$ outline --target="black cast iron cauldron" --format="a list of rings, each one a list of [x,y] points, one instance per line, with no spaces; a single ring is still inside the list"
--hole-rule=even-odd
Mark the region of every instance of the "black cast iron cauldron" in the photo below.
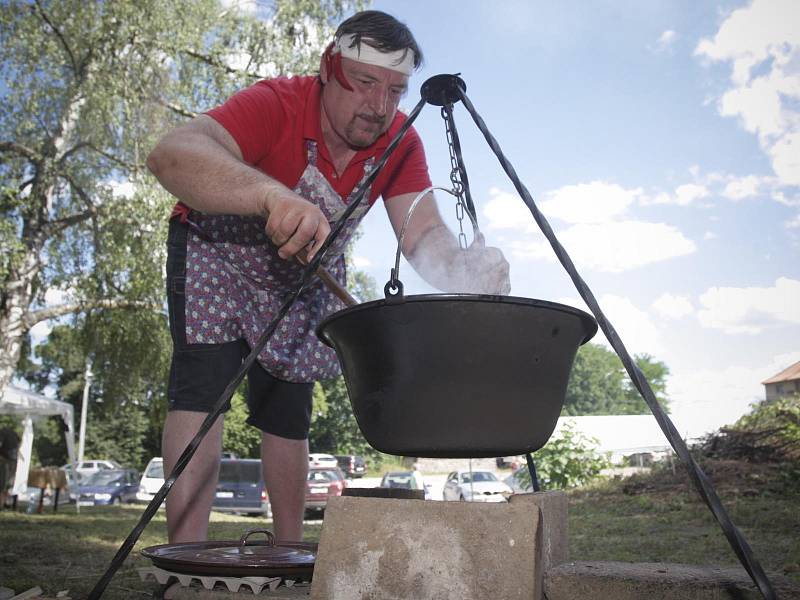
[[[516,297],[456,294],[396,296],[347,308],[327,317],[316,330],[322,341],[336,349],[357,423],[369,444],[381,452],[395,455],[446,458],[489,457],[522,454],[540,449],[552,434],[563,404],[570,372],[578,347],[593,337],[598,327],[593,318],[582,310],[547,301]]]

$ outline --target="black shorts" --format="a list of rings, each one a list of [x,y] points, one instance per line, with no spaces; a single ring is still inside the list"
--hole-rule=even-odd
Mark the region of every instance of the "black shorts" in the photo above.
[[[249,346],[243,339],[221,344],[188,344],[186,340],[185,321],[186,245],[188,226],[173,218],[169,226],[167,269],[167,289],[170,329],[173,342],[173,350],[168,389],[169,410],[182,410],[209,413],[250,352]],[[309,431],[312,401],[313,383],[296,383],[284,381],[271,376],[256,360],[248,371],[248,423],[267,433],[290,439],[307,439]],[[231,409],[228,401],[224,411]]]

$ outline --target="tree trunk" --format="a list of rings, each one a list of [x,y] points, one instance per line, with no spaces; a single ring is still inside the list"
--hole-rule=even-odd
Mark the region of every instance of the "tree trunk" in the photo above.
[[[24,338],[32,326],[28,318],[35,294],[35,285],[43,269],[42,257],[47,237],[55,231],[48,228],[56,181],[59,157],[63,154],[67,141],[71,138],[80,115],[80,110],[85,101],[76,90],[64,110],[58,129],[54,132],[55,136],[42,144],[40,160],[36,160],[31,166],[34,173],[33,183],[28,198],[28,207],[23,210],[21,238],[21,243],[25,253],[20,260],[12,260],[7,278],[3,283],[0,306],[0,400],[13,376],[19,361]]]
[[[4,286],[3,295],[4,301],[0,310],[0,400],[3,396],[5,388],[10,382],[20,358],[23,340],[30,328],[27,317],[34,295],[34,282],[42,268],[41,257],[41,246],[37,246],[34,240],[26,240],[26,254],[17,264],[13,265]]]

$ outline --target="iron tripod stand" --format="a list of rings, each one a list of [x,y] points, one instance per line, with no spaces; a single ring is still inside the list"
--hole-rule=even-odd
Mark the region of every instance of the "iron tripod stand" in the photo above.
[[[732,521],[708,478],[691,455],[686,444],[667,415],[658,403],[648,382],[633,360],[610,322],[603,313],[594,295],[578,273],[573,262],[557,238],[486,125],[466,95],[466,84],[458,75],[442,74],[426,80],[421,87],[421,97],[378,161],[356,190],[352,200],[313,259],[304,267],[295,290],[289,294],[209,413],[196,434],[180,456],[165,482],[145,509],[139,521],[119,549],[108,568],[89,595],[89,600],[98,600],[113,576],[125,559],[212,426],[289,309],[312,280],[328,250],[338,237],[349,217],[364,199],[369,188],[423,108],[426,103],[443,107],[443,115],[447,124],[453,169],[452,176],[465,185],[461,202],[477,232],[477,219],[468,189],[468,183],[452,112],[455,102],[462,102],[542,231],[608,340],[621,360],[634,385],[650,409],[673,449],[686,466],[693,483],[717,521],[737,557],[765,599],[772,600],[777,598],[772,585],[744,537]],[[528,454],[528,464],[534,483],[536,478],[532,457]]]

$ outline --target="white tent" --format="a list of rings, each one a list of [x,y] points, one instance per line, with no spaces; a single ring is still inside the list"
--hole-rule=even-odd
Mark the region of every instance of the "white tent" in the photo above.
[[[637,453],[662,453],[671,451],[671,447],[653,415],[645,414],[643,415],[609,415],[569,416],[559,417],[553,436],[558,435],[565,426],[570,425],[573,430],[597,441],[597,451],[603,453],[611,453],[611,462],[620,463],[625,456]],[[672,419],[678,431],[686,431],[680,420]],[[687,435],[681,434],[686,439]]]
[[[20,416],[23,422],[23,434],[18,454],[14,487],[11,494],[22,495],[26,490],[31,460],[33,437],[33,420],[38,417],[49,416],[60,416],[65,424],[65,435],[68,454],[70,463],[75,464],[75,451],[73,417],[74,413],[72,405],[68,403],[48,398],[38,393],[22,390],[8,385],[0,398],[0,414],[8,414]]]

